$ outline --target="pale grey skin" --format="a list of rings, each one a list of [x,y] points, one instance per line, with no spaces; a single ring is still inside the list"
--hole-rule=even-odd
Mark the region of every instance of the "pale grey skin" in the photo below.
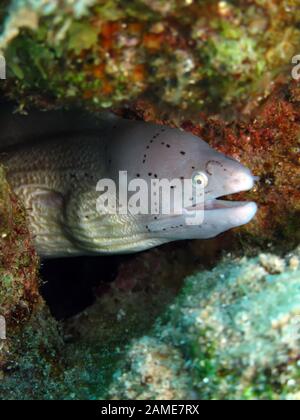
[[[45,258],[102,254],[128,253],[142,251],[172,241],[187,239],[201,239],[212,238],[229,229],[246,224],[253,218],[257,210],[256,203],[223,201],[215,199],[223,196],[252,189],[255,179],[249,170],[239,163],[215,151],[202,140],[188,133],[179,130],[142,122],[130,121],[117,118],[109,118],[91,131],[75,128],[74,132],[55,134],[55,119],[49,130],[49,138],[39,135],[35,142],[12,146],[1,154],[0,160],[6,167],[9,180],[15,192],[25,204],[38,253]],[[204,222],[197,226],[184,224],[183,216],[173,215],[147,215],[127,216],[99,214],[95,204],[100,195],[95,188],[100,179],[109,178],[117,181],[119,170],[128,171],[129,180],[138,177],[143,178],[149,181],[155,177],[159,179],[190,178],[198,171],[206,173],[209,181],[205,191],[205,211]],[[22,136],[22,123],[16,136]],[[28,132],[33,135],[34,128],[32,125]]]

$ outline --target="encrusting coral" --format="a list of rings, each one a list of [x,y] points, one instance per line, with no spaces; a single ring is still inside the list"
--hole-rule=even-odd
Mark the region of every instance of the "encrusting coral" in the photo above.
[[[130,346],[122,365],[116,373],[109,391],[110,397],[114,399],[156,399],[159,391],[159,398],[167,399],[172,395],[174,399],[190,399],[192,393],[199,399],[299,399],[300,375],[299,351],[300,335],[300,297],[299,293],[300,269],[299,249],[284,258],[274,255],[261,255],[255,259],[242,258],[237,260],[226,259],[211,271],[203,271],[187,279],[182,291],[161,321],[157,322],[152,335],[135,340]],[[165,373],[170,365],[172,369]]]

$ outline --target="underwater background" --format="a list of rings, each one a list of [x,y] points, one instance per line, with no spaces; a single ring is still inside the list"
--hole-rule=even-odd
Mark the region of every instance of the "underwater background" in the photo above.
[[[134,255],[39,261],[26,221],[26,211],[9,186],[4,168],[0,166],[0,314],[7,321],[7,338],[0,341],[0,399],[291,399],[300,399],[300,106],[300,68],[297,74],[295,57],[300,55],[300,0],[168,0],[3,0],[0,6],[0,49],[6,60],[6,80],[0,80],[0,147],[5,146],[1,137],[10,115],[16,120],[33,114],[33,133],[42,115],[57,115],[57,120],[69,118],[70,126],[95,119],[102,112],[112,111],[119,116],[181,128],[202,137],[214,148],[246,165],[260,180],[252,191],[240,194],[240,198],[255,201],[260,208],[252,223],[211,240],[177,242]]]

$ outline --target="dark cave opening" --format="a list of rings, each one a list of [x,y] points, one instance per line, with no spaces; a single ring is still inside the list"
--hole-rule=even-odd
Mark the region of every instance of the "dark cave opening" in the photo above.
[[[111,284],[117,276],[120,264],[129,257],[111,256],[96,256],[94,257],[64,258],[62,259],[44,260],[41,265],[40,269],[42,282],[40,290],[42,296],[45,300],[52,314],[57,320],[61,320],[69,318],[83,311],[94,303],[96,298],[95,290],[100,290],[102,286]]]

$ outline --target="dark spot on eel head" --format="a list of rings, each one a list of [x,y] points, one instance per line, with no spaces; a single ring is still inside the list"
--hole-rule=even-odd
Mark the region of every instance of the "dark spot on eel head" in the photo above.
[[[212,172],[209,169],[209,165],[214,164],[215,164],[222,167],[223,169],[223,166],[221,162],[215,160],[211,160],[206,163],[206,167],[205,168],[207,173],[212,176]]]

